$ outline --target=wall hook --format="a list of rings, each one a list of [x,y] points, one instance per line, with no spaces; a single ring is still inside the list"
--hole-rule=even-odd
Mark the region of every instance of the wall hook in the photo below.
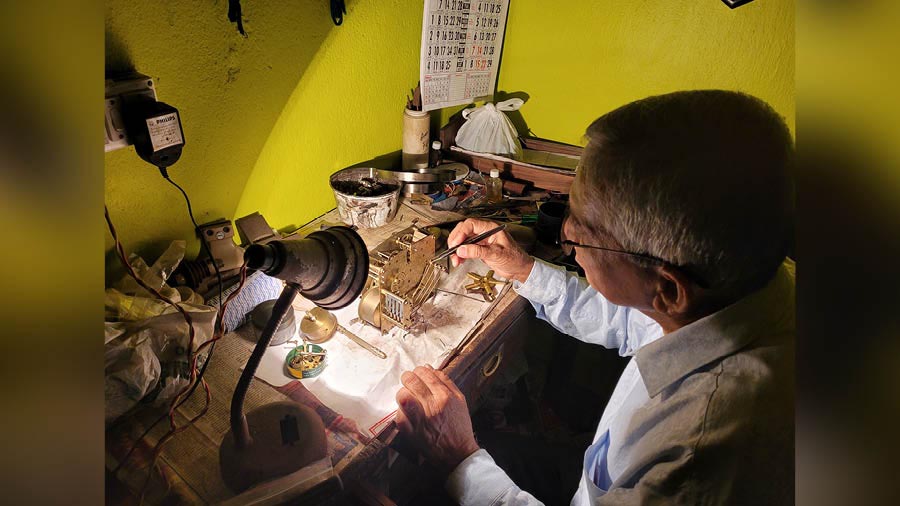
[[[346,14],[346,8],[344,0],[330,0],[330,5],[332,20],[336,26],[340,26],[343,21],[343,15]]]
[[[242,22],[242,14],[241,9],[240,0],[228,0],[228,17],[229,21],[237,24],[237,29],[241,35],[246,36],[245,30],[244,30]]]

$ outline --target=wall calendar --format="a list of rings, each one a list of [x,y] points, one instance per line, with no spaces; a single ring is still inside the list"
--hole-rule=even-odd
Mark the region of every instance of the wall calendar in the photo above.
[[[422,109],[426,111],[469,103],[478,98],[492,95],[495,90],[496,78],[508,10],[509,0],[425,0],[422,34],[420,66],[420,83],[422,94]]]

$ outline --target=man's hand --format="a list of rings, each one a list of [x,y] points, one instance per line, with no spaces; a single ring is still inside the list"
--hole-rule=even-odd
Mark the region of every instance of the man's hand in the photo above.
[[[466,245],[459,248],[451,257],[451,261],[454,267],[458,266],[464,258],[478,258],[483,261],[500,276],[524,283],[530,274],[535,260],[517,245],[505,231],[500,231],[483,240],[480,244]],[[458,245],[467,239],[496,227],[496,223],[484,220],[468,219],[455,226],[448,239],[448,249]]]
[[[414,444],[430,463],[443,472],[449,474],[467,457],[479,449],[474,436],[465,397],[444,372],[434,370],[430,365],[402,373],[401,380],[403,386],[396,395],[399,408],[395,418],[400,432],[410,437]]]

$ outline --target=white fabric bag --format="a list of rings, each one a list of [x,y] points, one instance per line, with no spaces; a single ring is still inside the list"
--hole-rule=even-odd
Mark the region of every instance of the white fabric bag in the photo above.
[[[521,157],[522,149],[516,129],[503,111],[514,111],[519,109],[524,103],[523,99],[513,98],[496,104],[487,103],[483,106],[464,110],[462,114],[466,121],[460,128],[456,137],[456,144],[463,149],[478,152],[495,154],[517,159]]]

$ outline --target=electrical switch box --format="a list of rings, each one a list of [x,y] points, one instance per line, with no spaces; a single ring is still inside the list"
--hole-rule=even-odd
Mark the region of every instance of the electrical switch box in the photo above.
[[[137,99],[146,98],[156,101],[157,97],[152,77],[137,73],[133,73],[122,77],[106,80],[105,105],[105,151],[108,152],[131,145],[132,141],[128,137],[122,111],[123,103]]]

